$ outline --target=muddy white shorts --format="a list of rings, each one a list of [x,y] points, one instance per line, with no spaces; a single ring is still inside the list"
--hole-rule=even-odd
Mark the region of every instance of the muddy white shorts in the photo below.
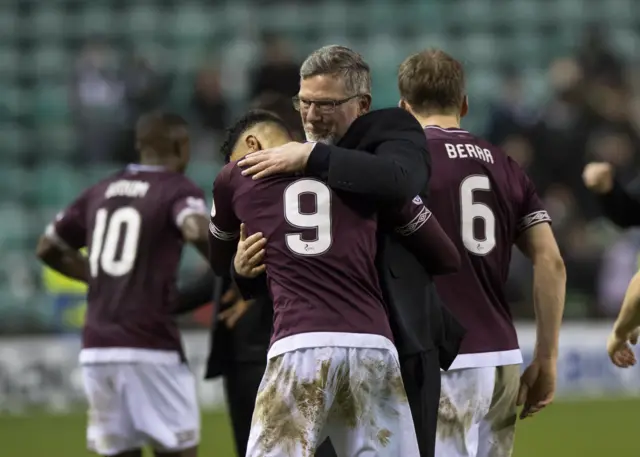
[[[419,457],[416,435],[396,354],[388,350],[340,347],[325,347],[296,350],[282,354],[270,359],[257,396],[246,457],[312,457],[316,448],[328,435],[339,457],[351,457],[369,455],[379,457]]]
[[[520,365],[508,365],[497,367],[467,368],[443,372],[441,376],[441,393],[439,406],[436,445],[436,456],[457,457],[510,457],[513,450],[517,412],[516,404],[520,375]]]

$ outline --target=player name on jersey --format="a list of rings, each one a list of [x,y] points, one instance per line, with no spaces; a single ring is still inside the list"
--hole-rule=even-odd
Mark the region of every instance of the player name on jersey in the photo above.
[[[85,190],[80,197],[61,213],[51,225],[47,232],[73,249],[89,246],[90,276],[88,282],[88,306],[83,335],[83,349],[80,356],[81,362],[142,362],[171,363],[181,358],[182,348],[177,325],[171,313],[176,292],[176,276],[184,242],[179,227],[186,214],[200,213],[206,215],[207,211],[202,190],[183,175],[157,167],[133,165]]]
[[[468,331],[459,354],[451,368],[488,367],[521,363],[522,359],[508,301],[505,295],[505,285],[508,275],[512,246],[520,234],[536,224],[551,221],[533,185],[522,169],[510,158],[495,146],[460,129],[445,129],[433,126],[425,128],[435,172],[430,183],[430,208],[448,235],[453,240],[462,256],[462,267],[458,273],[434,278],[440,297]]]
[[[105,198],[121,197],[142,198],[147,194],[150,186],[149,182],[136,180],[120,180],[110,184],[105,191]]]
[[[494,160],[490,150],[486,148],[481,148],[479,145],[471,144],[457,143],[459,144],[444,143],[445,148],[450,159],[462,158],[474,158],[482,160],[489,163],[494,163]]]

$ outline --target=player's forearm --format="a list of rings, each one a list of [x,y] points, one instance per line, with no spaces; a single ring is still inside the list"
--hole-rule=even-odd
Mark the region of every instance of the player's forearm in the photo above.
[[[405,238],[405,242],[428,272],[432,275],[438,275],[454,273],[459,270],[461,263],[460,255],[455,245],[446,234],[433,214],[415,233]]]
[[[268,285],[266,279],[266,273],[262,273],[254,278],[248,278],[240,275],[236,270],[232,259],[230,272],[231,274],[231,278],[236,285],[240,294],[244,300],[250,300],[269,296]]]
[[[193,245],[200,254],[206,259],[208,259],[209,253],[209,238],[208,219],[199,214],[195,214],[190,216],[186,217],[181,227],[182,234],[185,241]]]
[[[621,310],[614,325],[614,332],[622,338],[627,339],[628,335],[636,328],[640,326],[640,271],[632,279],[627,289]]]
[[[208,250],[208,259],[215,275],[223,277],[227,276],[232,262],[233,256],[236,250],[236,244],[237,240],[221,240],[211,234],[209,235]]]
[[[49,267],[69,278],[86,283],[88,280],[89,265],[87,259],[79,253],[56,251],[58,252],[53,251],[48,254],[40,258]]]
[[[534,262],[534,274],[533,295],[536,318],[537,336],[535,352],[536,357],[544,359],[556,359],[558,354],[559,336],[565,300],[566,286],[566,272],[563,259],[559,256],[541,257]]]

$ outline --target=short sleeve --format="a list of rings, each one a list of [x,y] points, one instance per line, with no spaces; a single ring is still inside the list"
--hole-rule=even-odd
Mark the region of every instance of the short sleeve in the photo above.
[[[240,222],[236,216],[232,205],[233,199],[233,193],[230,170],[232,165],[227,165],[219,174],[216,178],[213,185],[213,195],[209,227],[211,235],[216,239],[222,241],[232,241],[237,239],[239,235]]]
[[[540,223],[551,223],[551,219],[535,189],[535,185],[521,168],[513,161],[511,161],[511,167],[517,178],[520,186],[520,191],[519,195],[522,201],[516,202],[517,210],[517,223],[516,227],[517,235]]]
[[[194,184],[190,182],[184,189],[179,192],[172,206],[172,218],[178,228],[182,227],[184,221],[188,216],[195,215],[201,215],[206,217],[207,213],[208,213],[203,191]]]
[[[86,217],[87,193],[85,192],[68,207],[56,215],[55,220],[48,225],[45,232],[45,236],[62,247],[68,247],[76,250],[86,246],[87,232],[87,221]]]

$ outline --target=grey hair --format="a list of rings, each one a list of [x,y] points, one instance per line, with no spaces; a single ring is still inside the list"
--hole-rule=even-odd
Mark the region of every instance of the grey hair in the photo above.
[[[371,81],[370,68],[361,55],[351,49],[344,46],[336,45],[329,45],[316,50],[307,57],[301,66],[300,71],[300,78],[304,79],[320,75],[330,75],[339,76],[343,78],[348,95],[371,94]]]

